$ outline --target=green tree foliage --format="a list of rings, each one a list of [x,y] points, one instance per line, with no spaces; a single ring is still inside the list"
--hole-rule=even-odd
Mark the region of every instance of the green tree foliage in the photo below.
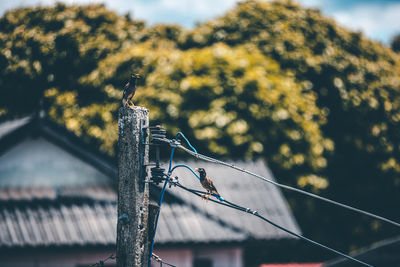
[[[207,48],[182,51],[175,48],[173,44],[166,43],[156,48],[150,43],[132,46],[128,49],[107,58],[99,64],[99,68],[85,78],[85,82],[94,87],[98,86],[109,95],[112,104],[121,99],[121,80],[128,75],[129,69],[121,70],[121,66],[139,66],[145,74],[145,86],[139,86],[137,93],[137,104],[151,108],[151,120],[165,124],[172,133],[180,129],[195,139],[200,151],[208,151],[220,157],[253,158],[261,156],[268,158],[274,164],[286,170],[296,170],[297,175],[310,175],[325,167],[326,162],[323,153],[326,149],[332,149],[332,142],[322,137],[319,126],[324,123],[325,117],[323,111],[317,108],[315,95],[306,84],[295,84],[293,74],[282,72],[277,62],[265,56],[254,45],[245,45],[232,48],[224,44],[216,44]],[[325,187],[327,182],[313,175],[316,187]]]
[[[108,11],[102,6],[68,7],[61,5],[51,8],[20,9],[6,13],[0,20],[0,113],[22,114],[33,110],[42,94],[52,103],[48,113],[77,134],[97,140],[102,149],[112,154],[117,137],[115,120],[122,93],[121,89],[132,71],[144,73],[145,77],[140,83],[134,103],[150,108],[152,121],[164,124],[172,134],[180,129],[193,140],[202,152],[225,158],[265,158],[281,182],[315,190],[324,195],[400,221],[395,203],[400,202],[400,129],[400,57],[390,49],[366,39],[361,34],[348,31],[336,25],[334,21],[323,17],[318,10],[302,8],[291,1],[259,2],[250,0],[241,3],[222,17],[209,21],[188,32],[170,24],[147,28],[144,24]],[[364,245],[394,234],[395,229],[374,220],[331,208],[320,202],[289,194],[290,202],[305,234],[325,240],[339,248]]]
[[[322,125],[323,135],[334,142],[335,152],[328,157],[327,167],[323,173],[329,178],[330,185],[324,193],[329,196],[392,218],[400,220],[395,203],[399,202],[400,174],[400,135],[399,129],[400,109],[400,57],[388,48],[366,39],[359,33],[350,32],[336,25],[334,21],[323,17],[318,10],[306,9],[291,1],[262,2],[254,1],[246,1],[220,18],[207,22],[181,37],[179,45],[183,50],[195,47],[206,47],[218,42],[224,42],[233,47],[247,43],[256,44],[262,53],[275,59],[285,71],[291,70],[299,83],[308,82],[317,96],[317,105],[327,113],[327,123]],[[354,244],[366,243],[390,235],[387,231],[390,227],[381,228],[381,223],[367,219],[360,222],[360,217],[350,217],[326,215],[325,221],[333,225],[347,224],[340,229],[341,235],[346,234],[352,235]],[[292,202],[306,232],[319,232],[314,229],[314,216],[307,219],[301,211],[311,205],[317,205],[317,213],[326,214],[326,207],[303,201]],[[320,227],[322,237],[326,228]],[[274,169],[274,173],[282,173],[279,169]],[[376,235],[369,234],[372,232],[381,233]],[[372,195],[378,198],[371,201]],[[351,218],[350,222],[344,218]],[[340,238],[337,242],[340,246]]]
[[[88,90],[79,84],[79,78],[96,69],[98,61],[121,48],[139,40],[143,37],[141,33],[144,27],[144,23],[131,21],[128,17],[121,17],[114,13],[109,11],[102,5],[97,5],[66,7],[62,4],[58,4],[54,7],[43,7],[19,9],[7,12],[0,20],[0,88],[1,92],[0,105],[1,112],[11,115],[31,113],[38,105],[39,99],[43,96],[43,92],[52,87],[59,92],[72,91],[79,96],[75,99],[82,105],[95,101],[100,102],[105,98],[97,92]]]

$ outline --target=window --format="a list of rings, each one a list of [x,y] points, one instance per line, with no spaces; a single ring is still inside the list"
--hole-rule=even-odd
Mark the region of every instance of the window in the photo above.
[[[195,259],[193,263],[193,267],[213,267],[213,263],[211,259],[205,258],[199,258]]]

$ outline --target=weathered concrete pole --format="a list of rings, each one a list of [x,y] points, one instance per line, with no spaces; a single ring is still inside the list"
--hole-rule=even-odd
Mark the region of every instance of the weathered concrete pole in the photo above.
[[[148,231],[149,221],[148,217],[149,211],[149,188],[148,183],[144,183],[146,176],[145,165],[148,164],[148,146],[142,143],[148,143],[148,128],[142,129],[142,127],[148,125],[148,110],[141,107],[134,107],[134,109],[122,106],[119,110],[118,126],[119,130],[118,153],[118,215],[117,238],[117,267],[125,267],[148,266],[149,256],[148,239],[149,229]]]
[[[159,213],[160,207],[155,201],[150,201],[149,204],[149,210],[148,229],[148,233],[149,231],[148,238],[148,243],[147,245],[149,249],[149,253],[150,253],[153,240],[155,234],[155,230],[157,217]]]

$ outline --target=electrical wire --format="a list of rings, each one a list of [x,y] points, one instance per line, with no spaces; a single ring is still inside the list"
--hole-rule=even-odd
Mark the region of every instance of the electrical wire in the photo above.
[[[186,142],[189,147],[193,150],[193,152],[197,153],[197,150],[193,147],[189,141],[182,132],[178,132],[176,136],[180,135]]]
[[[106,258],[102,260],[100,260],[100,261],[89,266],[90,267],[104,266],[105,262],[106,262],[111,259],[111,260],[115,260],[116,259],[116,255],[115,257],[113,252],[112,254],[111,254]]]
[[[155,227],[152,243],[150,248],[150,252],[149,267],[151,267],[151,259],[153,255],[154,243],[155,243],[156,231],[158,224],[159,216],[161,211],[161,207],[168,182],[168,179],[166,179],[163,186],[158,204],[159,206],[159,210],[156,218]],[[178,132],[175,137],[175,141],[178,142],[178,139],[180,135],[186,142],[191,149],[197,154],[197,150],[193,147],[189,141],[182,132]],[[172,167],[172,163],[176,147],[172,147],[171,152],[168,170],[168,176],[173,171]],[[191,171],[197,176],[195,172],[192,169]]]
[[[195,148],[190,143],[183,133],[180,132],[176,135],[175,140],[171,140],[164,138],[158,140],[171,144],[169,145],[172,147],[167,178],[164,185],[163,191],[165,191],[165,185],[169,182],[179,187],[199,196],[204,192],[187,188],[182,185],[177,181],[171,182],[170,176],[175,169],[181,167],[189,169],[199,180],[200,178],[189,165],[181,164],[177,165],[172,168],[173,155],[176,147],[182,150],[196,158],[229,167],[250,175],[284,189],[293,191],[318,199],[344,208],[378,219],[392,224],[396,226],[400,227],[400,224],[388,219],[336,201],[322,197],[312,193],[303,190],[279,183],[245,169],[234,165],[205,155],[199,154]],[[371,265],[356,259],[346,254],[331,248],[287,229],[275,223],[248,208],[245,208],[221,198],[219,198],[215,195],[219,201],[219,202],[213,199],[209,199],[210,201],[251,214],[265,221],[281,230],[315,245],[321,247],[346,258],[366,266],[373,266]],[[191,149],[186,148],[179,143],[178,138],[179,134],[183,138]],[[154,238],[153,243],[154,245]]]
[[[183,167],[189,169],[200,181],[200,177],[190,166],[183,164],[179,164],[177,165],[176,165],[173,167],[169,173],[172,174],[172,173],[176,168]]]
[[[210,162],[226,166],[242,172],[250,175],[269,183],[281,188],[303,194],[313,198],[321,200],[340,207],[345,208],[364,215],[389,223],[395,226],[400,227],[400,223],[394,221],[378,215],[356,208],[333,200],[311,193],[300,189],[279,183],[267,178],[257,174],[245,169],[223,161],[210,157],[206,156],[190,150],[178,143],[172,143],[169,139],[161,140],[161,141],[168,142],[172,146],[179,148],[196,158],[204,160]]]
[[[189,169],[200,181],[200,176],[189,166],[185,164],[178,164],[173,167],[169,173],[169,175],[171,175],[173,171],[177,168],[181,167]],[[225,201],[224,200],[221,196],[216,195],[215,193],[211,192],[211,194],[215,196],[215,197],[221,201]]]
[[[235,209],[244,212],[251,214],[257,217],[279,229],[285,232],[298,238],[325,249],[330,251],[336,254],[358,263],[362,265],[371,267],[373,266],[344,253],[334,249],[315,241],[304,236],[296,233],[284,227],[277,224],[272,221],[261,215],[256,211],[254,211],[248,208],[243,207],[228,201],[224,199],[224,202],[220,202],[213,199],[208,199],[215,203]],[[188,188],[179,183],[180,182],[174,181],[176,182],[170,182],[182,189],[198,196],[205,192]]]
[[[166,265],[172,267],[176,267],[176,266],[171,264],[164,261],[157,255],[153,253],[152,254],[152,258],[156,261],[160,263],[160,267],[163,265]]]

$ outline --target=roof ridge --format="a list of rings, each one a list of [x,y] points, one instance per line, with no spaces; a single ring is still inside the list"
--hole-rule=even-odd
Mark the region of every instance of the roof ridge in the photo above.
[[[68,186],[60,187],[50,187],[46,186],[38,187],[0,187],[0,203],[13,203],[19,205],[27,204],[25,202],[31,203],[32,201],[40,203],[45,203],[49,202],[60,203],[66,202],[67,203],[75,201],[78,202],[106,202],[115,203],[117,202],[116,193],[109,185],[89,185],[84,187],[76,186],[72,187]]]

